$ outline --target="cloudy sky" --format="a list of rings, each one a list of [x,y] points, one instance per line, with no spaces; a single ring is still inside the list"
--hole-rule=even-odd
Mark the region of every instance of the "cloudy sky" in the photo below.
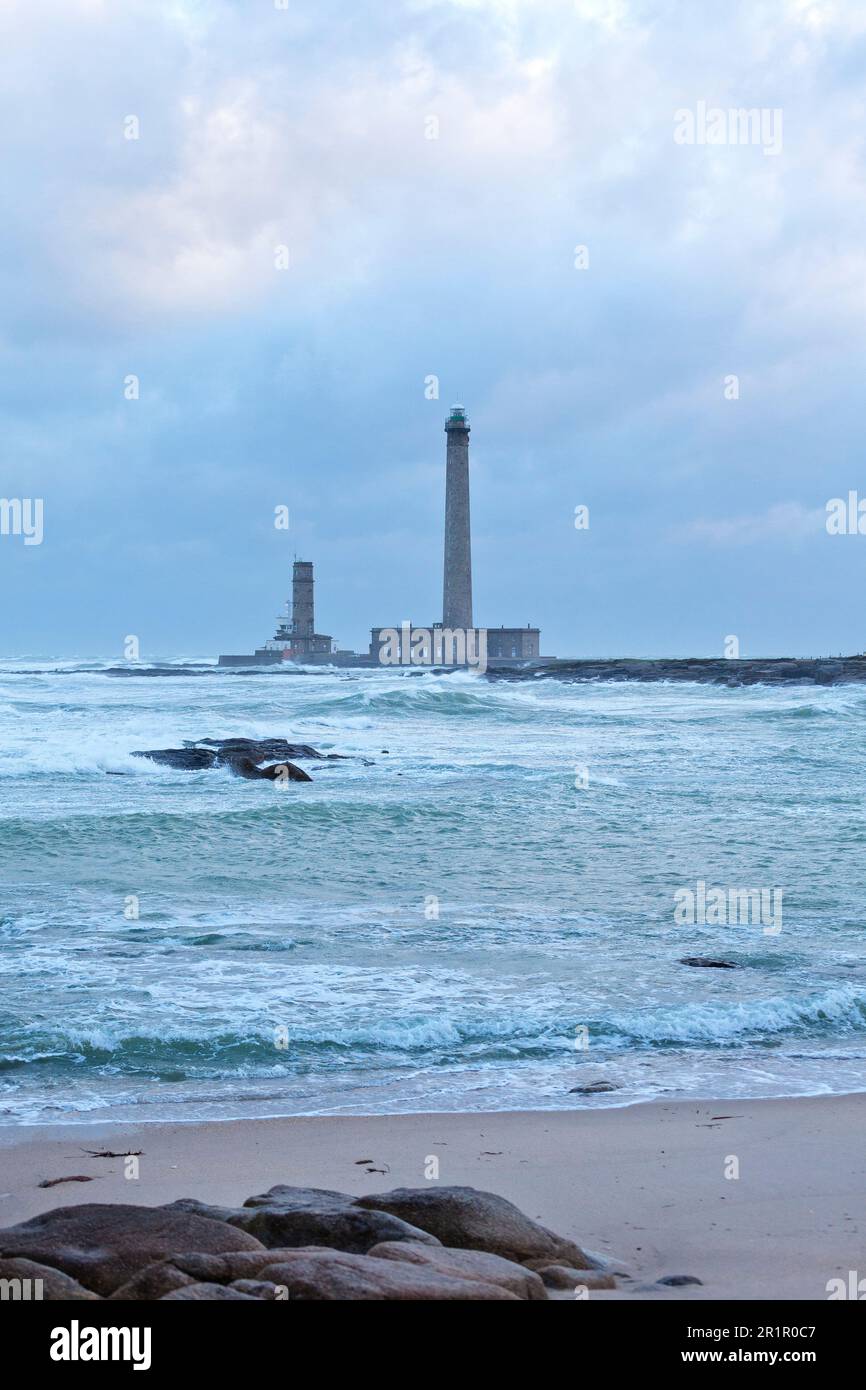
[[[445,414],[458,397],[470,409],[476,622],[541,625],[545,652],[582,655],[722,654],[726,635],[737,634],[743,654],[813,654],[866,649],[866,536],[828,536],[825,503],[866,485],[861,439],[866,408],[866,9],[859,0],[320,0],[119,0],[0,0],[5,212],[0,227],[0,497],[44,498],[44,542],[0,535],[0,655],[121,655],[126,634],[139,635],[142,658],[249,650],[271,634],[296,555],[316,562],[319,627],[351,646],[366,646],[370,625],[440,616]],[[781,111],[782,150],[744,143],[677,143],[677,112],[700,106]],[[290,507],[290,531],[274,528],[277,506]],[[574,529],[575,506],[589,507],[589,530]]]

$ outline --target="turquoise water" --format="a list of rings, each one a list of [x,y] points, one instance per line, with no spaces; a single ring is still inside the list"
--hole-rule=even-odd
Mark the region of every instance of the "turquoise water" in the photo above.
[[[862,1089],[866,1075],[866,817],[866,690],[861,686],[723,689],[707,685],[573,683],[547,678],[499,681],[467,674],[266,670],[247,674],[177,666],[162,674],[112,674],[99,663],[0,662],[0,1120],[173,1119],[304,1113],[612,1105],[647,1097],[778,1095]],[[223,771],[177,772],[130,757],[131,750],[226,736],[281,736],[353,757],[309,766],[313,784],[246,782]],[[674,894],[696,884],[783,889],[783,930],[768,936],[759,925],[675,925]],[[684,955],[725,956],[737,970],[697,970],[678,963]],[[571,1092],[600,1079],[617,1089],[594,1097]]]

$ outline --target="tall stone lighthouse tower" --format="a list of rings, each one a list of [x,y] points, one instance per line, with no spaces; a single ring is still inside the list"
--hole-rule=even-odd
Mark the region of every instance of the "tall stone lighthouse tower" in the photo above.
[[[469,629],[473,628],[471,561],[469,481],[469,423],[463,405],[454,405],[445,426],[447,443],[446,456],[446,487],[443,610],[443,627]]]

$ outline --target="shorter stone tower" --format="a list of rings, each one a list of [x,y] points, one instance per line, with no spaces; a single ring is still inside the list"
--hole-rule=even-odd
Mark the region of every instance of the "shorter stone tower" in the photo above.
[[[300,639],[309,639],[315,634],[314,611],[314,583],[312,562],[295,560],[293,567],[292,606],[292,637]]]

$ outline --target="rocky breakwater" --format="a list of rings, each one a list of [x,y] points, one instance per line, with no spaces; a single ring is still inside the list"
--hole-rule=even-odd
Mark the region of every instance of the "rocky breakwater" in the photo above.
[[[548,1230],[501,1196],[469,1187],[407,1188],[357,1198],[335,1191],[279,1185],[235,1208],[217,1207],[187,1198],[159,1208],[93,1204],[58,1208],[0,1232],[0,1280],[41,1280],[41,1296],[48,1300],[342,1300],[527,1301],[548,1299],[548,1290],[614,1289],[615,1279],[575,1243]]]
[[[866,682],[866,655],[855,655],[844,657],[794,658],[742,658],[738,657],[646,659],[615,658],[598,660],[561,658],[527,663],[523,667],[505,668],[488,667],[487,679],[498,681],[534,680],[541,676],[553,676],[562,681],[697,682],[739,687],[763,684],[774,686],[790,684],[824,686]]]

